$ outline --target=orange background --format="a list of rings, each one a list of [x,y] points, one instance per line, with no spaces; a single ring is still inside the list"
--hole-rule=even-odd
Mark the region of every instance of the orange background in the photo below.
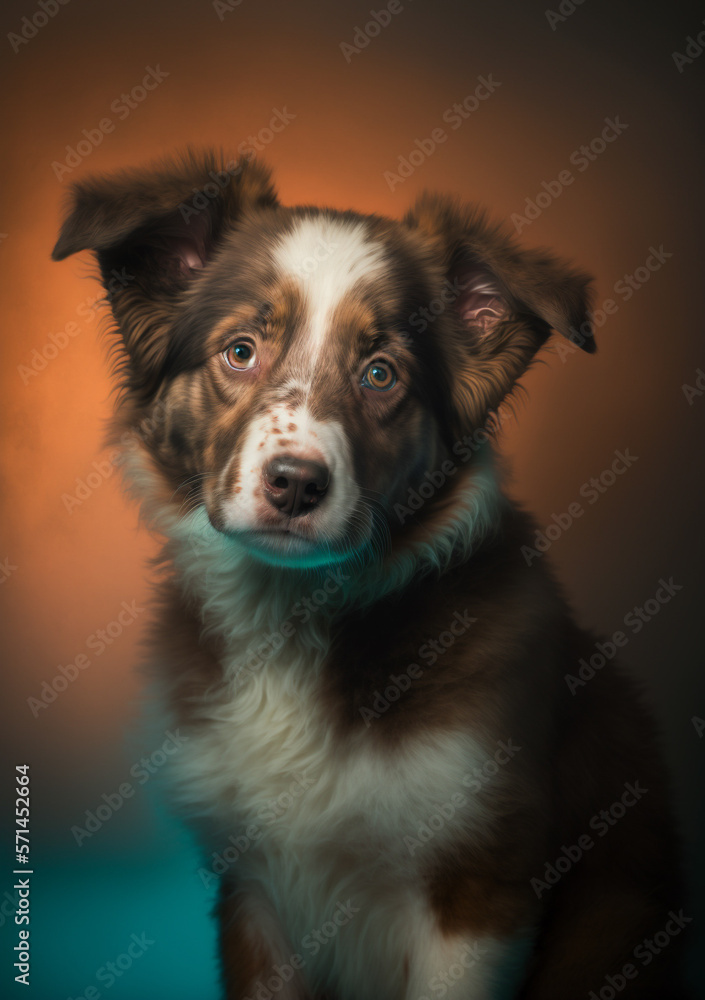
[[[5,759],[32,759],[42,835],[66,839],[67,829],[101,792],[118,784],[134,757],[124,739],[139,711],[141,680],[134,666],[148,614],[142,615],[37,719],[26,700],[86,647],[87,637],[116,617],[122,601],[147,598],[145,559],[155,549],[113,475],[69,514],[62,501],[102,458],[101,437],[112,399],[99,321],[85,321],[78,308],[100,291],[85,260],[49,261],[69,180],[138,163],[191,143],[232,147],[267,125],[275,107],[297,115],[261,155],[273,166],[282,200],[400,215],[423,187],[457,193],[507,219],[568,167],[576,179],[520,236],[527,245],[548,245],[596,274],[598,302],[615,297],[620,307],[597,331],[597,356],[547,354],[523,381],[527,390],[501,442],[514,470],[510,488],[545,524],[579,498],[580,485],[609,466],[616,449],[629,449],[639,460],[549,550],[581,621],[611,634],[632,608],[654,595],[660,577],[671,577],[684,588],[628,646],[625,657],[652,687],[667,742],[686,837],[694,854],[705,747],[690,719],[705,716],[702,670],[702,452],[705,394],[689,403],[681,388],[705,368],[702,295],[702,115],[705,54],[679,73],[670,55],[702,28],[703,7],[680,2],[653,9],[588,0],[552,31],[542,2],[477,4],[403,0],[403,10],[348,63],[340,48],[369,17],[369,4],[245,0],[220,18],[210,2],[101,3],[71,0],[16,55],[4,39],[38,8],[32,3],[5,3],[3,17],[5,115],[0,254],[4,315],[0,401],[3,409],[2,557],[16,568],[0,587],[4,631]],[[391,191],[383,176],[439,125],[450,137],[408,179]],[[455,132],[443,124],[442,113],[490,74],[502,85]],[[116,127],[61,183],[51,167],[106,115]],[[570,166],[570,154],[599,135],[605,118],[617,116],[629,126],[583,173]],[[672,256],[627,303],[614,294],[613,286],[661,245]],[[170,75],[121,122],[110,103],[140,83],[149,64]],[[72,320],[81,331],[25,385],[19,368]]]

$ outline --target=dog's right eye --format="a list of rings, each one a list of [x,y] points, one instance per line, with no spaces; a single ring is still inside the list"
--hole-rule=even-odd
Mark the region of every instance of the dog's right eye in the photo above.
[[[224,357],[227,364],[232,368],[236,370],[246,370],[254,368],[258,365],[258,358],[254,345],[250,342],[243,339],[232,344],[224,353]]]

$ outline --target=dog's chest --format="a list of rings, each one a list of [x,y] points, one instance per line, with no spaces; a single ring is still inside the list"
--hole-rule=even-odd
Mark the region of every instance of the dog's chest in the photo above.
[[[484,758],[484,752],[468,734],[439,732],[432,736],[410,735],[405,745],[386,751],[363,725],[357,736],[343,741],[329,722],[316,673],[277,661],[251,676],[229,701],[214,704],[210,721],[184,745],[180,774],[192,811],[211,816],[216,830],[215,854],[229,865],[217,871],[237,883],[257,886],[274,910],[285,939],[282,961],[300,956],[311,983],[322,989],[334,986],[341,996],[399,996],[409,955],[423,954],[435,938],[422,875],[432,866],[433,855],[455,838],[467,837],[469,825],[483,828],[488,818],[472,800],[465,779]]]
[[[457,732],[413,733],[392,749],[379,742],[372,728],[361,725],[355,734],[342,737],[334,726],[321,693],[321,678],[313,663],[278,658],[245,675],[240,687],[209,705],[202,725],[188,739],[180,764],[180,783],[190,811],[211,816],[220,834],[246,834],[251,842],[251,857],[286,854],[300,858],[334,842],[342,854],[358,857],[361,863],[382,858],[399,872],[416,870],[417,862],[407,842],[431,822],[438,847],[460,831],[460,824],[483,822],[479,808],[470,801],[467,777],[486,756],[471,734]]]

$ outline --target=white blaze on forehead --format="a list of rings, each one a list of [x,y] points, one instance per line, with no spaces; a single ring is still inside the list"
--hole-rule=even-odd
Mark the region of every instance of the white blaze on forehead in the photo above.
[[[367,225],[362,221],[346,221],[321,217],[303,219],[296,223],[293,230],[280,239],[274,253],[275,262],[281,272],[297,279],[304,296],[310,356],[315,359],[325,339],[332,313],[340,301],[358,282],[383,276],[387,268],[385,251],[382,245],[371,238]]]

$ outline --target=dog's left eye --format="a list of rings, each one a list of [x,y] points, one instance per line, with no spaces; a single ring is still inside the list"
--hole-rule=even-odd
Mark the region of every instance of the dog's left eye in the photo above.
[[[395,385],[396,381],[396,374],[392,366],[384,362],[378,361],[368,366],[364,374],[362,381],[363,386],[379,391],[387,391]]]
[[[255,367],[258,363],[257,353],[253,344],[248,341],[243,340],[234,342],[224,353],[224,357],[228,365],[232,368],[238,370],[246,370]]]

